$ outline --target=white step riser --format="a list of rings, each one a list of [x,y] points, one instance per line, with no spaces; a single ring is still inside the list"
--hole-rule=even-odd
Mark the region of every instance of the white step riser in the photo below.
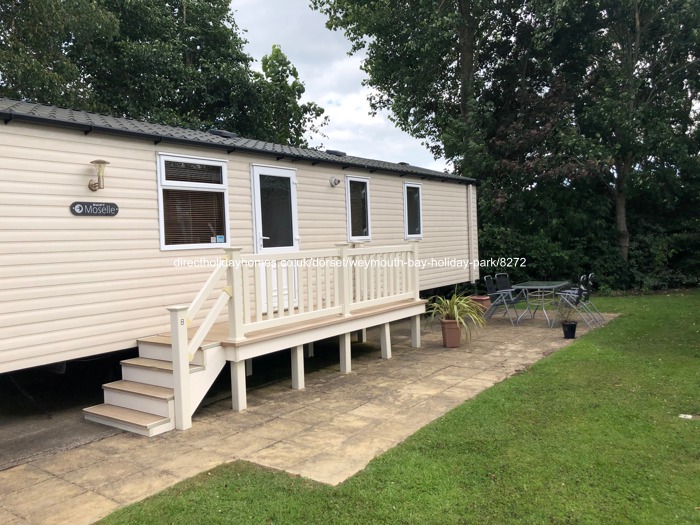
[[[173,374],[171,372],[156,370],[149,368],[144,368],[129,366],[122,366],[122,378],[126,380],[164,387],[170,388],[174,388]]]
[[[172,430],[176,427],[173,420],[165,424],[154,427],[147,430],[143,428],[134,426],[128,423],[115,421],[111,419],[105,418],[90,414],[86,414],[84,419],[91,421],[141,435],[148,437],[152,437]]]
[[[157,344],[153,344],[146,342],[139,342],[139,356],[141,357],[155,359],[170,362],[172,362],[172,349],[168,346]],[[198,350],[190,364],[205,365],[204,355],[202,351]]]
[[[173,401],[144,396],[139,394],[109,389],[104,389],[104,403],[122,407],[167,417],[173,417]]]
[[[208,349],[206,350],[209,352],[208,359],[209,364],[206,369],[198,373],[190,375],[191,381],[191,402],[192,412],[194,412],[211,387],[220,372],[226,364],[225,353],[221,346]]]

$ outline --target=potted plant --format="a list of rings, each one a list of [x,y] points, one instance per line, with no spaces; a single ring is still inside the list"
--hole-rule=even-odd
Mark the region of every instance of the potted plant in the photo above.
[[[450,348],[459,347],[463,330],[469,339],[471,334],[470,320],[477,327],[485,326],[484,309],[467,295],[454,293],[449,299],[441,296],[435,296],[431,298],[427,310],[430,315],[431,321],[438,317],[441,322],[443,341],[444,346]]]
[[[484,311],[488,310],[488,309],[491,305],[490,297],[487,295],[473,295],[469,297],[480,306]]]
[[[562,299],[557,306],[557,318],[561,324],[565,340],[566,339],[574,339],[577,326],[577,322],[574,318],[578,312],[576,308],[567,301]]]

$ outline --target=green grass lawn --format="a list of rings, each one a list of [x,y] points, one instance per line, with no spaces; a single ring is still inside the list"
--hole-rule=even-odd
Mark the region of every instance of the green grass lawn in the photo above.
[[[700,523],[700,420],[679,419],[679,414],[700,414],[700,293],[689,292],[679,294],[595,299],[603,311],[622,313],[617,320],[536,364],[525,372],[491,388],[421,430],[399,446],[371,462],[365,470],[339,486],[331,487],[242,462],[221,466],[111,515],[103,523],[183,523],[285,523],[556,524],[645,524]]]

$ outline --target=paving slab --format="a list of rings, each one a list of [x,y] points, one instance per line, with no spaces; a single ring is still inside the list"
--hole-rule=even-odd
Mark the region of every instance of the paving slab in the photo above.
[[[66,451],[48,447],[46,453],[36,455],[37,443],[30,443],[31,453],[18,465],[0,471],[0,524],[91,523],[121,506],[141,500],[181,480],[227,462],[241,459],[334,485],[361,471],[373,458],[400,443],[417,430],[496,383],[527,368],[531,364],[571,342],[563,339],[560,330],[547,328],[544,322],[527,321],[523,326],[512,327],[507,319],[492,320],[487,327],[457,349],[443,349],[439,331],[425,332],[421,349],[410,348],[410,330],[407,321],[392,325],[392,360],[381,359],[378,346],[362,345],[353,359],[353,373],[340,374],[337,363],[306,373],[304,390],[291,390],[289,378],[248,391],[248,411],[233,413],[228,395],[212,400],[194,414],[192,430],[176,431],[150,438],[124,433],[103,434],[92,429],[101,425],[82,422],[74,428],[89,428],[92,437],[76,436]],[[369,341],[378,340],[377,329],[368,331]],[[579,326],[581,336],[587,331],[584,326]]]
[[[120,507],[119,503],[94,492],[84,492],[76,496],[65,500],[57,504],[46,507],[40,507],[29,515],[29,519],[31,523],[39,523],[43,525],[61,525],[79,523],[91,523],[111,513]]]
[[[108,484],[96,489],[97,493],[108,498],[120,506],[136,502],[157,493],[181,480],[178,476],[162,470],[153,468],[146,469]]]
[[[270,447],[278,441],[270,439],[263,438],[245,431],[225,439],[217,446],[210,446],[205,448],[205,450],[210,448],[214,451],[220,454],[225,455],[232,460],[236,460],[250,455],[262,449]]]
[[[294,444],[282,441],[278,441],[272,445],[244,457],[243,459],[265,466],[282,470],[287,469],[293,465],[306,461],[317,454],[318,450],[306,445]]]

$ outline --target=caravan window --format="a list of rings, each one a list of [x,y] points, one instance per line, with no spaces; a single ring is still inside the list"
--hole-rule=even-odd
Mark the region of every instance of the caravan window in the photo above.
[[[369,185],[369,179],[362,177],[346,177],[346,200],[347,214],[348,236],[348,241],[363,241],[370,240],[371,233],[370,226]]]
[[[174,249],[224,247],[229,245],[228,230],[228,206],[226,162],[213,159],[209,159],[160,154],[158,158],[159,202],[161,249]]]
[[[422,208],[421,185],[413,183],[404,183],[404,226],[406,239],[418,239],[422,238]]]

